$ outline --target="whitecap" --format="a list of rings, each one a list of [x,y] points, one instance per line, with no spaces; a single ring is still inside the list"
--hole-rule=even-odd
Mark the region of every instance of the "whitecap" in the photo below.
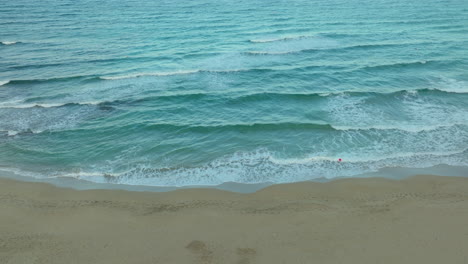
[[[3,131],[7,136],[12,137],[19,135],[26,134],[38,134],[44,132],[44,130],[32,130],[28,129],[26,130],[11,130]]]
[[[287,41],[301,39],[315,37],[313,36],[308,36],[304,35],[302,36],[295,36],[285,37],[266,39],[255,39],[249,40],[250,42],[255,43],[265,43],[283,41]]]
[[[144,73],[139,73],[130,75],[114,76],[105,76],[99,77],[100,79],[107,80],[115,80],[126,79],[143,77],[152,76],[164,76],[181,75],[192,74],[200,72],[200,70],[189,70],[187,71],[165,72]]]
[[[431,88],[431,90],[438,90],[453,93],[468,93],[468,82],[454,79],[445,77],[441,77],[439,81],[433,83],[433,86],[435,86],[435,88]]]
[[[6,109],[11,108],[16,109],[37,108],[52,108],[61,107],[67,105],[83,105],[81,106],[90,105],[98,105],[102,103],[105,103],[107,101],[91,101],[87,102],[77,102],[45,103],[19,103],[15,102],[15,103],[10,102],[8,103],[0,104],[0,109]]]
[[[258,51],[250,51],[246,52],[246,54],[251,55],[284,55],[298,53],[306,51],[311,49],[307,49],[305,50],[290,51],[282,52],[276,52]]]
[[[182,75],[186,75],[200,73],[223,73],[236,72],[247,71],[250,69],[235,69],[215,70],[217,69],[210,70],[208,69],[204,70],[201,69],[197,70],[188,70],[184,71],[166,72],[143,73],[139,73],[130,75],[114,76],[103,76],[99,77],[100,79],[107,80],[116,80],[127,79],[145,77],[149,77],[153,76],[154,77],[165,76]]]
[[[1,43],[0,41],[1,44],[6,45],[11,45],[16,44],[19,42],[11,41],[2,41]]]
[[[19,133],[21,133],[19,131],[15,131],[9,130],[8,132],[7,130],[7,135],[10,136],[14,136],[18,134]]]

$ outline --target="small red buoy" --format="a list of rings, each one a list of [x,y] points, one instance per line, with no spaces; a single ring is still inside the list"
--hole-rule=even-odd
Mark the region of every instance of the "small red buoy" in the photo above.
[[[340,162],[343,160],[340,158],[337,160]]]

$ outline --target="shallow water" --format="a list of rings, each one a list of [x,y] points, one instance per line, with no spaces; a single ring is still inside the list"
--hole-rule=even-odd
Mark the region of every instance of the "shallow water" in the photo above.
[[[465,0],[412,2],[404,1],[263,1],[146,1],[21,1],[4,2],[0,7],[0,167],[36,177],[66,176],[98,182],[163,186],[214,185],[225,182],[256,183],[270,182],[277,183],[357,175],[391,167],[425,168],[437,165],[468,166],[468,4]]]

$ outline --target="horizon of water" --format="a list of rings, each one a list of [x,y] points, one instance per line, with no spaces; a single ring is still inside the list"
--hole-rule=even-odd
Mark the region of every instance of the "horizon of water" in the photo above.
[[[227,182],[250,183],[283,183],[325,178],[350,177],[391,167],[426,168],[438,165],[468,166],[468,2],[463,0],[411,2],[399,0],[264,1],[211,1],[159,1],[137,0],[121,2],[114,0],[42,1],[21,0],[5,2],[0,8],[0,168],[39,178],[71,177],[92,182],[160,186],[217,185]]]

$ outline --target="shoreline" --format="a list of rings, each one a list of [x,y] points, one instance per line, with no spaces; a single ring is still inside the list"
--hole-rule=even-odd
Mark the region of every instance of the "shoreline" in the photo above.
[[[441,165],[431,166],[433,167],[421,168],[389,167],[381,169],[375,172],[366,173],[345,177],[324,178],[324,177],[312,179],[308,181],[288,182],[280,182],[248,183],[226,182],[219,185],[198,185],[176,186],[162,186],[140,185],[122,184],[107,182],[109,183],[101,183],[70,177],[60,177],[40,178],[22,175],[14,170],[9,170],[0,167],[0,179],[4,178],[27,182],[37,182],[48,183],[58,187],[75,189],[76,190],[91,190],[95,189],[116,190],[122,190],[144,192],[166,192],[178,190],[194,189],[198,189],[202,188],[223,190],[238,193],[251,193],[256,192],[270,186],[306,182],[331,182],[342,179],[378,178],[382,178],[400,180],[416,175],[452,176],[455,177],[468,177],[468,166]]]
[[[238,193],[208,188],[175,190],[170,192],[135,192],[123,190],[76,190],[54,186],[47,183],[29,182],[0,178],[0,263],[7,263],[316,263],[468,263],[468,228],[466,224],[468,217],[468,177],[461,177],[420,175],[398,180],[383,178],[350,178],[324,182],[307,182],[272,185],[252,193]]]

